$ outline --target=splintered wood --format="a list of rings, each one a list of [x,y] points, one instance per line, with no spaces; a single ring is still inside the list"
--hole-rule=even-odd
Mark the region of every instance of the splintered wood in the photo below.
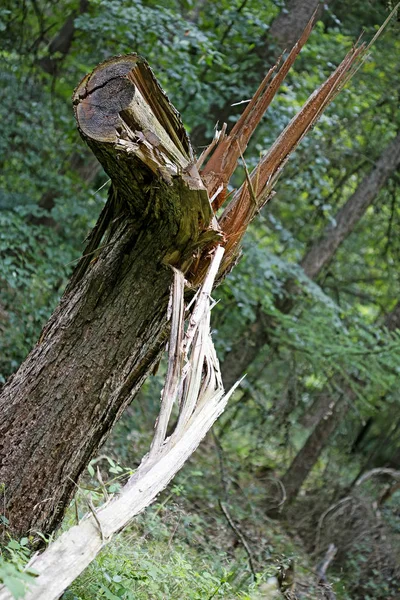
[[[174,269],[174,281],[171,292],[171,331],[169,345],[167,377],[162,395],[160,412],[150,450],[135,473],[117,496],[113,497],[100,508],[94,509],[77,525],[61,535],[46,551],[32,559],[28,566],[38,574],[24,600],[56,600],[90,563],[104,546],[111,540],[113,535],[127,525],[132,518],[146,508],[168,484],[195,450],[222,411],[238,383],[225,395],[218,361],[210,333],[211,293],[225,250],[220,246],[215,250],[205,281],[197,293],[187,327],[184,333],[184,276],[179,270]],[[175,429],[170,438],[166,436],[173,406],[177,401],[179,405],[178,419]],[[11,600],[12,596],[2,585],[0,591],[0,600]]]
[[[304,137],[317,121],[326,108],[357,70],[365,57],[368,48],[364,43],[353,47],[330,77],[310,96],[299,112],[289,123],[249,175],[243,156],[252,135],[310,34],[312,27],[312,19],[301,37],[279,69],[277,64],[269,71],[246,108],[229,134],[225,133],[225,125],[205,152],[202,161],[209,155],[208,161],[200,173],[207,188],[215,212],[221,207],[227,197],[227,186],[236,168],[238,159],[242,158],[245,168],[245,180],[239,189],[231,193],[230,199],[222,214],[217,218],[219,228],[224,238],[225,255],[220,269],[219,278],[223,277],[234,265],[240,252],[241,242],[250,223],[274,193],[274,186],[289,158]],[[193,285],[197,285],[202,281],[208,265],[206,250],[191,279]]]

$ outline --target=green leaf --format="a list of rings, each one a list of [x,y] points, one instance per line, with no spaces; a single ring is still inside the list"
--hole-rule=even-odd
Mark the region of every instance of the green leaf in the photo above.
[[[105,586],[101,585],[101,589],[108,600],[120,600],[120,598],[114,594],[107,588]]]
[[[6,575],[3,578],[3,582],[8,590],[9,590],[15,599],[23,598],[25,595],[26,589],[25,585],[21,579],[12,576]]]

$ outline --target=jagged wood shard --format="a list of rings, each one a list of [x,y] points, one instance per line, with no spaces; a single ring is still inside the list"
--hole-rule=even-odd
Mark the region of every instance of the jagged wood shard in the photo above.
[[[314,13],[302,35],[280,67],[279,62],[269,70],[244,111],[228,135],[223,135],[211,157],[201,172],[211,198],[216,193],[220,185],[225,189],[236,168],[237,162],[240,156],[246,149],[251,137],[268,107],[282,84],[299,53],[308,39],[313,27],[316,13]],[[219,193],[213,202],[213,207],[216,212],[225,200],[225,193]],[[273,77],[275,71],[277,71],[276,75]]]

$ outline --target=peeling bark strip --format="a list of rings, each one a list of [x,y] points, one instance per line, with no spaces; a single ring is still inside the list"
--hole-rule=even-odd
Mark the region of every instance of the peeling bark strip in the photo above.
[[[329,78],[310,96],[299,112],[289,123],[251,173],[246,172],[246,180],[233,195],[218,221],[219,226],[224,235],[226,252],[221,269],[223,275],[227,273],[235,263],[241,250],[241,242],[249,224],[274,193],[274,188],[290,156],[310,130],[330,103],[354,74],[364,60],[367,46],[363,44],[353,47]],[[230,176],[238,158],[242,155],[251,136],[262,116],[260,107],[267,107],[278,90],[273,81],[270,85],[265,86],[269,79],[269,73],[259,87],[249,105],[234,127],[230,135],[225,136],[223,131],[206,166],[201,172],[212,197],[220,190],[226,190],[226,174]],[[276,76],[281,83],[284,79],[288,65],[292,64],[310,32],[309,25]],[[201,281],[207,268],[207,263],[199,264],[193,283]],[[221,205],[217,198],[215,210]]]
[[[206,184],[211,198],[216,195],[220,186],[223,185],[223,191],[218,194],[213,203],[213,207],[216,212],[223,203],[226,197],[226,188],[235,170],[239,158],[247,146],[251,137],[263,116],[283,82],[312,31],[314,17],[312,17],[300,38],[294,46],[288,56],[278,70],[279,62],[268,71],[250,102],[228,135],[224,134],[218,141],[218,146],[201,172],[202,177]],[[272,77],[276,70],[276,76]]]
[[[219,223],[213,215],[209,191],[198,172],[189,140],[177,112],[169,102],[146,62],[135,54],[110,59],[101,64],[81,82],[74,94],[74,107],[80,133],[108,174],[112,182],[108,200],[88,240],[87,246],[62,300],[44,329],[37,345],[0,395],[0,480],[5,491],[2,501],[13,535],[20,536],[39,530],[49,534],[59,524],[81,473],[159,359],[167,338],[167,314],[169,291],[173,276],[172,266],[179,269],[195,288],[203,283],[215,246],[222,242],[226,251],[217,279],[221,280],[235,262],[246,227],[272,193],[272,188],[289,156],[337,92],[350,77],[363,54],[362,46],[352,51],[328,80],[311,97],[274,144],[225,209]],[[269,87],[264,93],[258,89],[250,112],[246,111],[223,153],[230,158],[212,182],[218,187],[228,180],[232,169],[260,118],[260,98],[267,99]],[[196,386],[197,380],[189,376],[185,385]]]
[[[310,97],[273,144],[254,170],[249,178],[234,195],[231,202],[225,209],[219,221],[220,226],[227,238],[225,263],[234,258],[249,223],[273,194],[273,188],[290,156],[326,108],[353,74],[354,70],[363,58],[365,51],[365,46],[361,45],[351,50],[332,74]]]

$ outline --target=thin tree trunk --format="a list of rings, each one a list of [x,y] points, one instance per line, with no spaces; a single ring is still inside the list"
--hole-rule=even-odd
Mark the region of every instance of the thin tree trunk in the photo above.
[[[247,374],[247,370],[254,362],[262,349],[269,341],[269,329],[271,322],[263,312],[260,306],[258,307],[255,322],[248,327],[238,339],[234,341],[232,348],[221,363],[221,368],[225,385],[228,388],[243,375]]]
[[[355,400],[355,394],[351,388],[347,388],[342,396],[338,399],[333,407],[323,416],[310,435],[302,448],[297,454],[290,466],[281,480],[286,492],[286,500],[289,505],[296,498],[304,482],[329,442],[332,435],[349,410],[350,406],[350,402]]]
[[[352,454],[356,454],[359,450],[369,432],[371,427],[374,423],[374,418],[370,416],[366,421],[361,427],[351,447],[350,452]]]
[[[334,401],[332,399],[332,394],[324,390],[322,393],[317,395],[311,406],[303,416],[300,421],[302,427],[307,428],[312,428],[316,426],[316,425],[334,405]]]
[[[322,7],[328,3],[317,0],[288,0],[278,16],[274,19],[268,32],[268,42],[275,45],[275,54],[279,53],[292,46],[297,40],[301,32],[308,22],[315,10],[319,7],[322,12]],[[265,48],[269,45],[266,43]]]
[[[75,20],[79,13],[81,15],[88,11],[89,5],[88,0],[79,0],[79,8],[71,13],[48,45],[47,50],[47,54],[38,60],[38,64],[43,70],[54,77],[59,74],[59,69],[63,59],[69,54],[75,35]],[[85,161],[79,154],[75,152],[71,156],[68,161],[68,168],[76,172],[78,176],[88,183],[94,180],[101,169],[100,165],[93,156],[89,154]],[[57,224],[50,214],[51,212],[55,205],[55,201],[61,194],[63,190],[57,189],[48,189],[42,196],[39,201],[39,207],[49,213],[49,214],[39,217],[32,215],[28,218],[32,223],[44,225],[50,227],[56,228]],[[60,175],[65,173],[65,167],[60,170]],[[39,43],[44,40],[40,38]]]
[[[287,499],[288,503],[292,502],[297,496],[303,484],[324,450],[330,442],[331,437],[350,409],[351,403],[356,400],[356,394],[349,385],[342,385],[343,392],[340,397],[335,403],[322,417],[289,467],[282,479],[282,482],[285,487]],[[400,315],[400,304],[399,302],[387,318],[384,325],[393,331],[393,324],[398,323]]]
[[[337,214],[335,218],[335,225],[327,227],[321,237],[310,249],[300,263],[307,276],[313,279],[320,273],[322,269],[330,263],[338,248],[354,229],[389,178],[397,169],[400,164],[400,132],[395,139],[390,142],[381,155],[370,172],[363,179],[357,189]]]
[[[66,166],[59,170],[59,174],[63,175],[66,170],[70,169],[76,173],[80,179],[88,185],[94,181],[94,180],[101,171],[101,166],[97,160],[90,154],[84,158],[75,151],[69,158]],[[51,212],[55,206],[57,198],[62,195],[62,189],[58,188],[51,188],[43,193],[39,201],[38,206],[48,214],[38,217],[32,214],[28,218],[30,222],[39,225],[44,225],[56,229],[60,226],[51,215]]]
[[[400,428],[400,421],[394,423],[379,436],[371,451],[367,455],[357,474],[353,479],[349,487],[350,490],[356,485],[358,480],[365,472],[377,467],[377,465],[381,466],[381,461],[377,461],[376,458],[380,454],[381,450],[390,446],[392,439],[396,434]],[[397,467],[398,466],[398,462],[395,460],[391,462]],[[385,466],[387,466],[386,462]]]
[[[88,0],[79,0],[79,6],[78,11],[74,10],[66,20],[60,29],[48,45],[48,53],[37,62],[44,71],[53,76],[57,75],[61,61],[65,58],[69,52],[75,35],[75,20],[78,14],[83,14],[88,11],[89,5]]]

